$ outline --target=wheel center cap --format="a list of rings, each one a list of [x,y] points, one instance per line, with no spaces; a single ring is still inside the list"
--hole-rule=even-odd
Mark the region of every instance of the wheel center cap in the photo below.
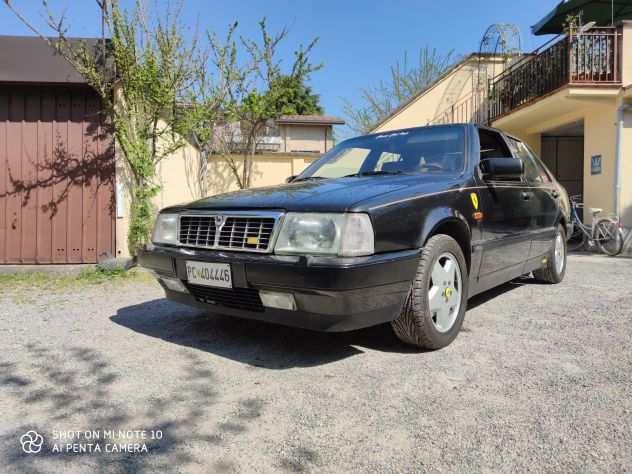
[[[452,288],[449,288],[449,287],[444,290],[444,295],[446,299],[446,301],[450,299],[453,293],[453,292]]]

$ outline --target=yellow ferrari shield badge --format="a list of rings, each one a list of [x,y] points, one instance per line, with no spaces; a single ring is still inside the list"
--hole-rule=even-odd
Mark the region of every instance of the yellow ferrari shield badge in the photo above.
[[[475,210],[478,210],[479,205],[477,193],[471,193],[470,196],[471,200]]]

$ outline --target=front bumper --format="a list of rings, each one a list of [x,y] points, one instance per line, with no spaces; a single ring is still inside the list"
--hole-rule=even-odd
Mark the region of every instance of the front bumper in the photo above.
[[[188,286],[185,264],[187,260],[230,263],[234,290],[222,290],[230,303],[229,307],[219,302],[212,304],[205,298],[200,298],[196,291],[186,293],[169,290],[163,283],[167,298],[216,313],[323,331],[346,331],[391,321],[397,317],[407,296],[418,265],[420,250],[408,250],[365,257],[346,258],[262,255],[253,253],[203,250],[162,246],[156,246],[139,253],[139,265],[155,272],[158,276],[177,278]],[[258,298],[258,289],[293,293],[298,309],[294,311],[263,307],[254,310],[246,305],[240,308],[239,295],[248,292]]]

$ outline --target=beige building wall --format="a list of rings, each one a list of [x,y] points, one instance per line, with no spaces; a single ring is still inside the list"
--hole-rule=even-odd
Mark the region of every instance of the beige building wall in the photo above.
[[[622,156],[621,157],[621,175],[620,177],[622,185],[620,197],[621,201],[621,214],[622,220],[628,227],[632,227],[632,110],[627,110],[624,114],[624,121],[622,130],[621,141]],[[632,109],[632,21],[623,21],[623,29],[622,80],[624,88],[621,92],[617,105],[620,106],[627,104],[628,109]],[[632,241],[630,245],[632,248]]]
[[[619,90],[604,88],[568,88],[540,100],[529,106],[513,112],[492,124],[528,142],[536,152],[540,154],[541,133],[581,120],[584,124],[584,201],[587,207],[603,208],[602,216],[615,212],[615,180],[617,121],[617,112],[619,107],[626,104],[632,104],[632,22],[624,22],[623,28],[622,75],[623,87]],[[624,122],[621,133],[620,216],[625,227],[632,227],[632,109],[624,113]],[[602,155],[602,174],[591,175],[591,156]],[[590,216],[586,212],[585,219],[590,223]]]
[[[603,208],[606,214],[614,212],[614,181],[616,128],[615,124],[616,114],[616,108],[614,103],[608,106],[591,108],[584,117],[584,202],[591,207]],[[598,175],[591,175],[591,156],[602,155],[602,173]],[[588,212],[584,216],[588,218]]]
[[[487,79],[503,71],[504,65],[502,60],[491,58],[484,58],[479,60],[475,55],[459,64],[437,81],[429,88],[376,127],[372,132],[381,132],[405,128],[428,125],[438,117],[450,111],[452,106],[463,104],[463,116],[469,110],[471,114],[470,104],[465,105],[464,101],[469,98],[479,82],[480,73],[480,84],[487,84]]]
[[[252,187],[264,187],[284,183],[287,178],[298,174],[304,170],[307,166],[320,157],[320,154],[309,155],[277,153],[270,153],[256,155],[253,163],[252,180]],[[217,155],[210,159],[208,169],[208,195],[212,195],[239,190],[238,184],[233,172],[224,157]],[[244,159],[240,156],[236,156],[235,160],[239,165]]]
[[[620,178],[622,186],[620,196],[621,216],[622,220],[628,227],[632,227],[632,89],[630,89],[631,94],[628,100],[629,108],[624,114],[624,120],[621,141],[622,156],[621,163],[621,173]]]
[[[307,152],[318,153],[323,153],[329,150],[333,146],[332,127],[329,125],[306,125],[288,124],[279,126],[282,140],[280,152],[287,153],[303,153]]]
[[[541,154],[541,137],[543,133],[571,123],[583,121],[584,127],[584,154],[583,158],[584,176],[583,186],[584,190],[584,200],[587,206],[602,208],[605,214],[614,212],[614,171],[615,167],[616,113],[616,99],[586,101],[582,99],[575,101],[567,96],[559,95],[542,100],[543,112],[548,110],[548,118],[536,113],[528,107],[493,124],[528,143],[537,154]],[[591,175],[591,156],[602,155],[602,174]],[[566,110],[562,107],[570,107],[571,112],[555,115],[556,111]],[[585,212],[585,217],[590,223],[590,215]]]
[[[152,202],[153,207],[156,212],[165,207],[198,199],[201,195],[198,176],[199,162],[200,156],[198,150],[191,144],[187,142],[184,147],[161,162],[158,167],[157,180],[160,184],[161,189]],[[116,192],[116,256],[123,258],[129,257],[129,252],[127,240],[127,235],[129,227],[129,216],[130,196],[128,183],[129,179],[123,158],[117,155],[116,176],[117,187]]]
[[[540,121],[537,126],[526,126],[522,128],[510,128],[502,126],[510,122],[511,115],[500,124],[495,124],[529,143],[536,153],[540,154],[541,133],[581,120],[584,125],[584,154],[583,158],[584,174],[583,189],[585,206],[604,209],[602,216],[615,212],[615,179],[617,119],[617,109],[624,101],[612,99],[593,101],[587,104],[581,101],[576,104],[574,112],[560,115],[547,120]],[[632,227],[632,110],[625,112],[624,124],[621,137],[621,188],[620,197],[621,221],[627,227]],[[591,158],[596,155],[600,155],[602,160],[602,173],[595,175],[591,175]],[[591,223],[591,216],[586,212],[584,216],[587,223]],[[551,103],[550,109],[554,115],[556,107]],[[523,112],[528,114],[528,108]]]
[[[584,199],[587,205],[604,209],[604,214],[614,213],[615,195],[616,141],[617,129],[616,125],[617,111],[622,102],[618,101],[606,107],[594,108],[585,116],[584,127]],[[624,120],[621,132],[621,152],[620,179],[621,186],[619,200],[621,221],[627,228],[632,228],[632,110],[628,110],[624,115]],[[602,155],[602,175],[590,175],[590,160],[593,155]]]
[[[184,147],[160,163],[157,177],[162,188],[153,201],[153,208],[156,213],[162,208],[198,199],[202,197],[238,190],[237,182],[225,159],[215,155],[208,164],[207,173],[207,189],[204,194],[199,184],[199,151],[192,145],[188,143]],[[307,155],[272,153],[256,155],[253,164],[252,187],[270,186],[282,183],[290,176],[298,174],[319,157],[321,154]],[[130,196],[126,184],[128,180],[124,164],[121,159],[117,159],[116,248],[117,257],[124,258],[129,257],[127,237],[129,226],[129,210]],[[236,157],[238,161],[242,158]]]

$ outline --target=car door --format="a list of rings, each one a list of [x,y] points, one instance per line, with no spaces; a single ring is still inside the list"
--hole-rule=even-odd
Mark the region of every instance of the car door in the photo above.
[[[531,222],[532,192],[524,179],[514,180],[486,180],[479,174],[480,185],[478,191],[482,215],[482,226],[483,234],[481,264],[479,272],[479,288],[489,288],[521,275],[524,264],[529,255],[531,244],[530,226]],[[481,161],[487,158],[501,158],[514,159],[505,137],[496,131],[482,128],[479,131]]]
[[[540,266],[542,256],[546,255],[551,248],[555,232],[555,225],[559,213],[558,206],[559,192],[546,171],[530,148],[521,141],[513,137],[508,137],[508,142],[515,156],[523,161],[525,180],[528,185],[531,199],[525,204],[531,217],[529,227],[532,242],[529,254],[529,261],[533,263],[528,265],[529,271],[534,266]]]

